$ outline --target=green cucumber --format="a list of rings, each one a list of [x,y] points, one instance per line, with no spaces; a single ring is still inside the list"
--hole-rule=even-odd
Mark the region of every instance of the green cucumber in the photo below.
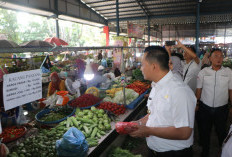
[[[100,138],[103,136],[98,132],[97,133],[97,137]]]
[[[82,122],[87,123],[94,124],[94,121],[87,119],[76,117],[76,119]]]
[[[99,128],[95,127],[92,132],[91,134],[91,138],[94,138],[97,133],[98,129]]]

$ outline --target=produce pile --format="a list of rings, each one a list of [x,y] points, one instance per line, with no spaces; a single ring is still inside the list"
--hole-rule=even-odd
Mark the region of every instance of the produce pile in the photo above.
[[[76,109],[75,116],[70,117],[66,120],[60,123],[56,127],[49,130],[43,129],[39,132],[38,136],[32,136],[30,137],[13,149],[13,152],[8,156],[11,157],[53,157],[57,156],[56,154],[56,150],[55,146],[56,144],[56,140],[62,138],[63,134],[72,127],[75,127],[82,131],[85,136],[88,143],[89,147],[97,146],[98,144],[98,139],[102,137],[102,136],[106,134],[106,131],[111,130],[111,126],[110,123],[111,121],[107,114],[105,114],[104,110],[100,109],[96,109],[95,107],[91,107],[91,110],[87,109],[85,110],[81,110],[78,108]]]
[[[143,157],[140,155],[135,155],[133,154],[128,150],[117,147],[118,148],[116,148],[112,151],[108,157]]]
[[[102,102],[97,108],[106,110],[111,112],[115,114],[116,115],[124,114],[126,110],[125,106],[123,105],[119,105],[115,103],[109,102]]]
[[[69,105],[73,107],[89,107],[95,104],[100,102],[101,100],[100,98],[96,97],[92,94],[84,94],[82,95],[71,102]]]
[[[43,122],[50,122],[59,120],[64,118],[71,114],[73,111],[73,109],[71,108],[54,108],[56,109],[52,110],[47,114],[46,114],[40,119],[39,120]]]
[[[69,65],[73,62],[69,60],[65,60],[65,61],[60,62],[56,65],[59,67],[64,67]]]
[[[60,70],[57,66],[52,66],[50,69],[50,71],[51,73],[56,72],[58,73],[61,72],[61,68]]]
[[[26,128],[24,127],[19,127],[14,126],[10,127],[4,128],[2,134],[0,134],[0,139],[3,138],[3,142],[2,140],[3,143],[12,141],[20,137],[25,134],[26,130]]]
[[[69,128],[64,127],[60,124],[64,124],[64,122],[62,122],[56,127],[49,130],[43,129],[42,129],[37,136],[31,136],[21,143],[14,148],[12,153],[9,154],[9,157],[56,157],[56,150],[55,148],[56,140],[60,139],[63,135]]]
[[[114,97],[116,92],[123,90],[123,87],[118,87],[120,88],[113,88],[109,90],[106,90],[107,95],[113,97]]]
[[[126,88],[128,88],[132,89],[140,95],[144,93],[149,87],[150,89],[150,85],[142,82],[140,81],[136,81],[131,84],[126,86]]]
[[[147,82],[135,81],[132,83],[138,86],[142,86],[140,87],[147,89],[151,87],[151,84]]]
[[[76,119],[78,121],[72,124],[72,122],[68,125],[73,125],[83,132],[83,133],[85,136],[88,143],[89,147],[97,146],[98,144],[98,139],[102,137],[102,136],[106,134],[106,131],[111,130],[111,126],[110,124],[111,120],[108,116],[104,111],[103,109],[98,109],[94,107],[91,107],[91,109],[80,110],[77,108],[76,112],[75,117],[72,118],[72,120]],[[67,121],[67,126],[68,124],[68,122],[69,118]]]
[[[232,69],[232,60],[226,60],[228,61],[223,61],[223,65],[224,67],[228,67]]]
[[[115,93],[115,97],[114,98],[108,97],[106,97],[102,100],[105,102],[111,102],[119,104],[124,104],[123,91],[121,91],[123,90],[119,91]],[[129,104],[136,99],[139,95],[138,93],[131,89],[127,88],[125,88],[126,103],[127,105]]]
[[[141,70],[140,69],[136,69],[134,70],[133,70],[132,74],[133,78],[137,80],[144,81],[144,77]]]

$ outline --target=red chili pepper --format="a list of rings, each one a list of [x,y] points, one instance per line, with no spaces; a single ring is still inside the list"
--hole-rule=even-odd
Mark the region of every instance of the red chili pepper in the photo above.
[[[95,95],[89,94],[83,94],[83,95],[77,98],[70,103],[70,106],[75,107],[86,107],[91,106],[99,102],[100,100],[100,98],[93,96]]]

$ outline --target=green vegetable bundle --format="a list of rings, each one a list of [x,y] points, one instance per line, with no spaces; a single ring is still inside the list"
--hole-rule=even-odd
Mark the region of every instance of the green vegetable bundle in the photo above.
[[[44,115],[40,120],[44,122],[50,122],[59,120],[64,118],[71,114],[73,111],[73,109],[69,108],[58,108],[54,110],[53,110],[47,114]]]
[[[134,71],[133,69],[132,75],[135,80],[137,80],[144,81],[144,77],[141,70],[139,69],[135,69]]]
[[[228,61],[224,61],[223,64],[224,67],[228,67],[232,69],[232,60],[226,60]]]
[[[122,149],[118,147],[116,148],[112,151],[108,157],[143,157],[140,155],[136,155],[132,154],[129,150]]]
[[[50,68],[51,74],[53,72],[57,72],[58,73],[62,71],[58,68],[59,67],[54,66]]]

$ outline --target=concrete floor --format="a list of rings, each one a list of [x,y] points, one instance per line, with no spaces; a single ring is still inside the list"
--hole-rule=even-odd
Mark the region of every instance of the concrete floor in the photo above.
[[[210,151],[210,156],[208,157],[218,157],[220,148],[218,143],[218,139],[215,131],[213,127],[212,133],[211,131],[211,136]],[[201,155],[201,151],[202,149],[198,142],[198,134],[197,127],[196,125],[195,132],[194,140],[193,149],[193,154],[194,152],[193,156],[194,155],[193,157],[200,157]]]

